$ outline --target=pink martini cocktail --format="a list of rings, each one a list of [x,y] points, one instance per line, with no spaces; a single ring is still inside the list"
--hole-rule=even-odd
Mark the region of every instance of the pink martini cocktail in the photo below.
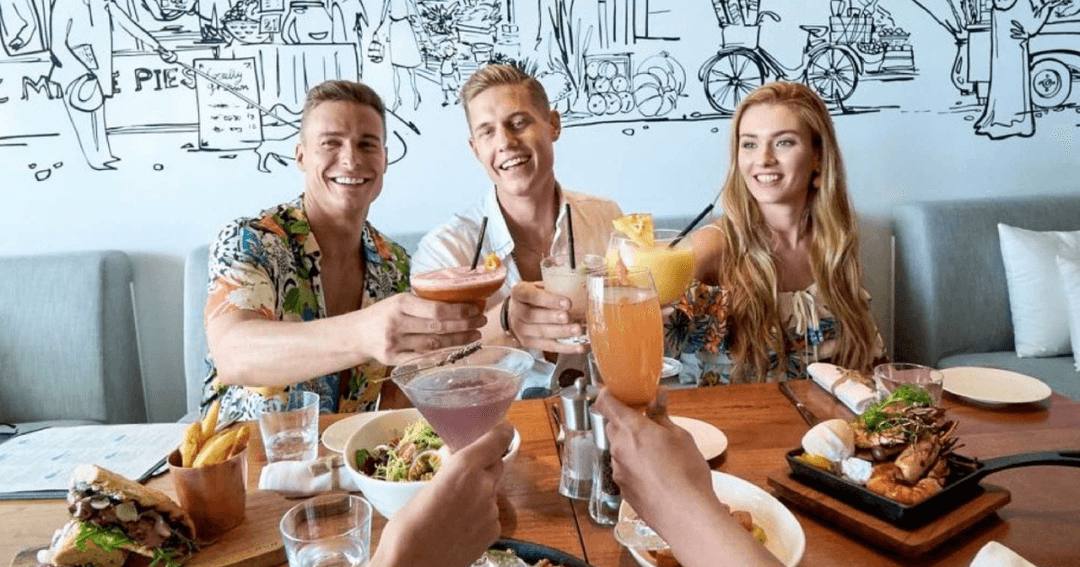
[[[392,378],[450,448],[456,451],[470,444],[503,420],[511,404],[518,394],[525,372],[532,368],[534,361],[532,355],[524,351],[501,346],[482,346],[479,350],[463,358],[432,368],[417,372],[417,368],[426,368],[444,362],[449,355],[461,349],[452,348],[435,351],[409,360],[393,369]]]

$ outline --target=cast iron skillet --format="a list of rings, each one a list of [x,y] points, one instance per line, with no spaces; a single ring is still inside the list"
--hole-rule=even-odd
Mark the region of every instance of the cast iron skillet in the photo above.
[[[543,559],[548,559],[554,563],[567,567],[591,567],[590,565],[579,559],[564,552],[539,544],[506,538],[496,540],[490,549],[511,550],[520,558],[529,563],[533,564]]]
[[[979,484],[980,480],[989,474],[1014,467],[1044,465],[1056,465],[1080,467],[1080,451],[1056,451],[1027,453],[980,460],[957,455],[948,456],[952,471],[942,491],[915,505],[904,505],[869,490],[863,486],[830,472],[815,467],[795,458],[804,452],[799,448],[788,452],[786,458],[794,475],[807,484],[820,489],[827,494],[863,509],[896,525],[906,527],[922,524],[954,508],[982,493],[983,489]]]

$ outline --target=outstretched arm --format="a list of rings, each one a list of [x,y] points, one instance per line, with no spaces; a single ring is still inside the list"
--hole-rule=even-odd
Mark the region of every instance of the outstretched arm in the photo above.
[[[464,344],[481,338],[477,331],[486,321],[475,306],[428,301],[409,293],[402,293],[351,313],[308,322],[287,322],[270,320],[265,315],[253,310],[236,310],[213,317],[206,322],[208,345],[216,365],[220,383],[250,386],[278,387],[353,367],[372,359],[391,366],[422,352]]]
[[[608,421],[606,429],[610,441],[614,479],[621,489],[624,498],[647,524],[663,537],[680,563],[687,567],[703,567],[716,565],[716,558],[726,557],[725,565],[750,567],[779,566],[779,561],[732,518],[713,492],[710,471],[688,432],[674,424],[666,413],[666,393],[663,389],[646,411],[647,416],[626,406],[613,397],[607,389],[602,389],[594,406]]]
[[[126,32],[133,37],[147,44],[166,61],[170,63],[176,61],[176,57],[175,53],[167,49],[154,37],[137,23],[113,0],[109,0],[105,6],[112,16],[114,20]]]

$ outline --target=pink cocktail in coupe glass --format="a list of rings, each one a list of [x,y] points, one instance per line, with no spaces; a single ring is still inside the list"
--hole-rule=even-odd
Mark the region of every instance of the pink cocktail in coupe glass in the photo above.
[[[512,402],[516,398],[525,373],[532,368],[534,361],[532,355],[524,351],[501,346],[482,346],[479,350],[461,359],[419,372],[415,369],[437,365],[447,359],[448,355],[461,349],[457,347],[432,352],[409,360],[393,369],[392,378],[450,448],[455,451],[467,446],[503,420]]]

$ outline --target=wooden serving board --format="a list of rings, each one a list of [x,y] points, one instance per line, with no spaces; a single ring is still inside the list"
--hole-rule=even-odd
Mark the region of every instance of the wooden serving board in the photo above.
[[[776,491],[776,496],[793,504],[822,519],[834,524],[843,531],[852,534],[903,556],[911,558],[923,555],[979,522],[1010,502],[1011,496],[1009,491],[998,486],[983,484],[984,492],[949,512],[928,523],[912,529],[900,528],[882,519],[804,484],[794,478],[784,469],[768,475],[767,482]]]
[[[286,558],[279,526],[283,514],[299,501],[289,500],[272,491],[253,490],[247,493],[245,518],[243,523],[222,535],[213,543],[202,543],[202,549],[184,563],[184,567],[268,567],[286,564]],[[12,562],[11,567],[41,567],[36,558],[37,551],[48,545],[20,550]],[[129,559],[125,565],[132,565],[139,561],[137,557]]]

